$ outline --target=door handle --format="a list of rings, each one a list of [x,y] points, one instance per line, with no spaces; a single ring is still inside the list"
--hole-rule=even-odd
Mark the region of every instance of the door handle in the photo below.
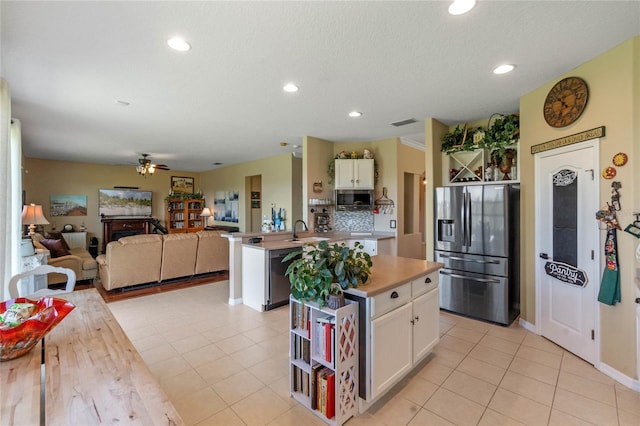
[[[446,254],[439,254],[440,257],[444,258],[448,258],[452,260],[477,263],[482,264],[498,264],[501,263],[497,260],[484,260],[468,259],[460,257],[448,255]]]
[[[546,260],[550,259],[549,255],[546,253],[541,253],[540,252],[539,257]]]

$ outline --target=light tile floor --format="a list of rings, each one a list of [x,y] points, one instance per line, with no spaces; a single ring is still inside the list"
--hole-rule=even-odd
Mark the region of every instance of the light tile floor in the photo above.
[[[515,324],[506,328],[445,313],[440,313],[441,340],[431,355],[388,395],[368,411],[348,421],[349,426],[407,425],[640,425],[640,394],[614,381],[585,362],[545,339],[529,332]],[[192,425],[318,425],[325,424],[292,399],[288,392],[288,306],[264,313],[257,312],[243,305],[228,306],[228,280],[179,290],[110,303],[109,307],[187,424]]]

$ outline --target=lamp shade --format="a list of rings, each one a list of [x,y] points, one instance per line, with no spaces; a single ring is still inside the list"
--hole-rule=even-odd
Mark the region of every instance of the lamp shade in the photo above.
[[[29,235],[32,236],[35,234],[35,226],[49,224],[47,220],[44,216],[42,210],[42,206],[31,203],[31,204],[23,206],[22,217],[22,225],[29,225]]]
[[[212,216],[212,214],[209,208],[205,207],[202,211],[200,215],[200,216],[207,217]]]
[[[44,225],[49,223],[43,214],[42,207],[41,205],[30,204],[23,206],[22,217],[22,224],[27,225],[32,225],[30,224],[39,225]]]

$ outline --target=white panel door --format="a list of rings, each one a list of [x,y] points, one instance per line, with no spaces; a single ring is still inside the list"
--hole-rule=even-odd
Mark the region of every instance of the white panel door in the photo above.
[[[597,187],[597,150],[593,142],[584,142],[567,147],[551,150],[536,155],[536,229],[538,253],[537,266],[537,281],[539,288],[540,331],[542,335],[589,362],[594,363],[596,355],[595,330],[596,300],[600,282],[599,267],[595,259],[598,239],[598,225],[593,214],[598,210]]]
[[[438,342],[439,338],[439,290],[436,288],[412,301],[413,309],[413,363],[418,362],[428,354]]]

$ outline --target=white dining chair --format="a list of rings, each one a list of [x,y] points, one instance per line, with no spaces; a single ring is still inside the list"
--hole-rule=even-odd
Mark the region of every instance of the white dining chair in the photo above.
[[[9,295],[11,298],[24,297],[36,298],[50,296],[54,296],[58,294],[70,292],[74,291],[76,280],[76,274],[72,269],[60,267],[56,267],[49,265],[42,265],[33,269],[16,275],[11,278],[9,282]],[[58,290],[45,288],[28,295],[23,294],[19,289],[19,285],[22,279],[31,276],[46,275],[52,273],[66,274],[67,278],[66,288]]]

